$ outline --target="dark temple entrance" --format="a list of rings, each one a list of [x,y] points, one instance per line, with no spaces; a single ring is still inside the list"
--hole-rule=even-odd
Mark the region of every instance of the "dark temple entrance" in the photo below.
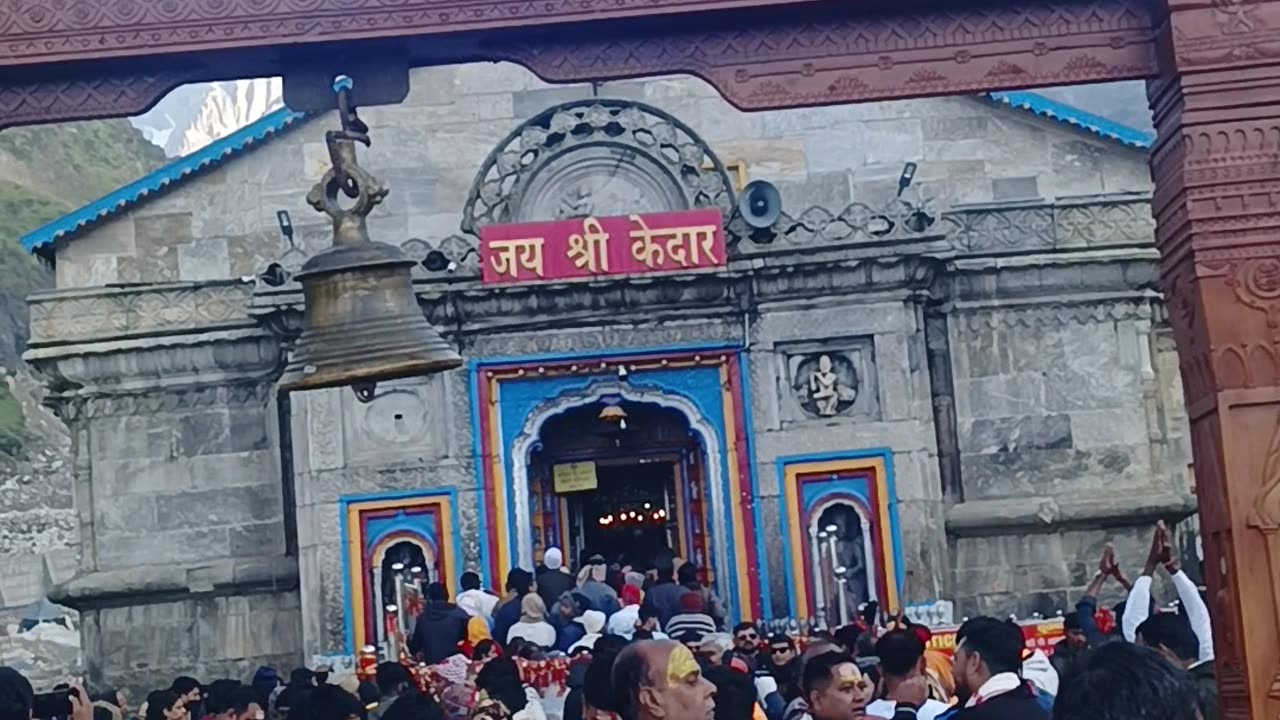
[[[568,503],[571,529],[576,526],[578,530],[577,537],[571,536],[581,554],[601,554],[609,561],[627,565],[647,567],[659,551],[679,548],[677,515],[678,509],[674,501],[676,458],[623,459],[621,463],[597,462],[599,487],[596,491],[569,494]]]
[[[605,399],[571,409],[547,421],[541,432],[541,442],[530,459],[530,484],[536,556],[549,547],[560,547],[576,570],[589,555],[600,554],[612,563],[646,569],[660,552],[668,551],[706,566],[709,552],[703,448],[683,412],[655,404],[630,402],[617,397]],[[557,466],[585,465],[583,487],[557,486]]]

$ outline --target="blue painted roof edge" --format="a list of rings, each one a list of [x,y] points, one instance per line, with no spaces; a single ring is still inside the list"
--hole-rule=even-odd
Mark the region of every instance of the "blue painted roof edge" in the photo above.
[[[1057,101],[1036,93],[1027,91],[990,92],[986,95],[992,101],[1071,125],[1104,138],[1132,147],[1142,149],[1149,149],[1153,144],[1155,137],[1153,133],[1122,124]]]
[[[281,108],[197,151],[176,159],[147,175],[103,197],[24,235],[20,239],[24,248],[31,252],[37,251],[127,208],[149,196],[162,191],[194,174],[217,166],[234,156],[266,140],[306,117],[305,113],[298,113],[286,108]]]

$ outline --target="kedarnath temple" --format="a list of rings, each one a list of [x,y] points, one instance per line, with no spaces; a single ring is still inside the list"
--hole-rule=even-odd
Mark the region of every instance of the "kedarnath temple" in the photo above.
[[[587,552],[638,564],[664,547],[700,565],[735,619],[808,618],[875,599],[887,609],[954,604],[953,616],[1054,614],[1073,605],[1106,541],[1133,567],[1150,521],[1192,517],[1195,508],[1176,355],[1157,284],[1146,135],[1028,92],[743,114],[692,77],[551,87],[513,64],[416,69],[405,104],[360,109],[372,140],[359,162],[392,190],[368,220],[370,236],[405,250],[423,313],[467,362],[460,370],[370,387],[278,392],[278,382],[303,318],[298,269],[333,240],[333,227],[305,199],[331,163],[324,137],[335,117],[278,111],[24,238],[26,246],[56,266],[56,289],[32,297],[30,359],[73,434],[81,558],[77,576],[51,590],[54,598],[81,610],[90,679],[129,685],[158,673],[243,676],[266,661],[290,668],[305,656],[348,654],[381,638],[392,565],[400,562],[452,587],[469,568],[498,591],[510,567],[531,567],[554,545],[576,564]],[[744,215],[743,189],[763,179],[780,193],[766,221]],[[1195,532],[1182,532],[1184,554],[1195,560]]]

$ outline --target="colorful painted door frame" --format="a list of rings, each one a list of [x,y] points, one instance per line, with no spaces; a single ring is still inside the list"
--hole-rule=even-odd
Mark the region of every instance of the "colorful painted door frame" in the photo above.
[[[869,569],[874,561],[874,572],[871,576],[876,598],[887,611],[901,610],[905,571],[893,469],[893,456],[889,448],[856,451],[779,457],[775,462],[780,490],[785,575],[790,616],[816,618],[818,604],[811,591],[816,581],[812,566],[813,551],[807,530],[826,508],[835,503],[846,503],[858,509],[859,515],[870,523],[862,528],[872,550],[866,559]]]
[[[1139,78],[1147,79],[1159,140],[1152,154],[1158,246],[1163,258],[1163,283],[1180,352],[1196,472],[1210,598],[1216,612],[1217,668],[1223,713],[1233,717],[1273,718],[1280,714],[1280,693],[1271,692],[1280,660],[1280,367],[1275,351],[1280,296],[1280,53],[1276,53],[1280,3],[1257,0],[1104,0],[1003,3],[951,0],[900,7],[888,2],[809,3],[772,0],[646,0],[545,4],[498,0],[479,6],[456,0],[409,0],[391,7],[380,0],[318,0],[304,3],[234,0],[212,12],[207,0],[55,2],[35,0],[0,10],[0,126],[136,114],[184,82],[277,74],[284,68],[322,64],[358,53],[410,65],[505,59],[521,62],[548,80],[607,80],[670,73],[691,73],[707,79],[734,104],[747,109],[781,108]],[[654,22],[654,18],[689,11],[680,21]]]
[[[482,562],[491,580],[500,585],[510,567],[532,567],[533,545],[529,524],[516,521],[529,515],[528,460],[542,423],[564,410],[608,396],[672,407],[684,413],[706,449],[707,487],[713,489],[706,514],[720,591],[736,617],[761,618],[770,606],[767,569],[763,562],[763,538],[754,530],[760,523],[755,465],[751,445],[749,390],[744,384],[746,357],[740,348],[732,346],[701,346],[479,361],[471,364],[473,427],[478,463],[477,490],[484,503],[481,514]],[[627,379],[619,380],[618,366],[627,367]],[[720,528],[715,518],[729,518]]]
[[[437,571],[452,597],[457,595],[462,553],[456,488],[414,491],[345,496],[339,499],[341,530],[345,608],[344,615],[346,651],[351,654],[370,643],[377,635],[375,625],[381,616],[373,602],[375,595],[370,574],[387,550],[396,543],[406,541],[419,546],[428,558],[435,557]]]

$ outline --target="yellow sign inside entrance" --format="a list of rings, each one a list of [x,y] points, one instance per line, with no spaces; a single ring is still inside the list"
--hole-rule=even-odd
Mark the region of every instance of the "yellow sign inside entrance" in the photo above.
[[[558,464],[553,467],[554,490],[558,493],[568,493],[594,490],[598,487],[596,469],[596,464],[593,460],[585,462]]]

